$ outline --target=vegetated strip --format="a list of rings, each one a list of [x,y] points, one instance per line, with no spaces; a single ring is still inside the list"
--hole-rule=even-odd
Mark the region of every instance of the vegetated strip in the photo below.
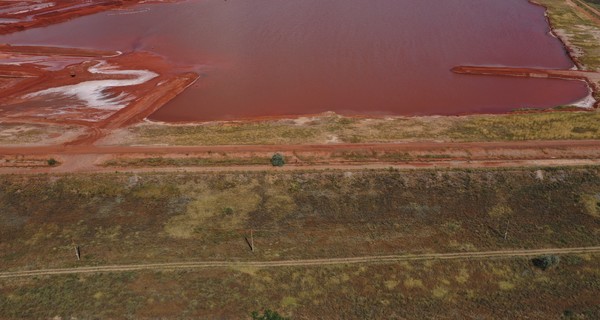
[[[354,257],[293,260],[269,261],[214,261],[142,264],[84,267],[34,270],[7,272],[0,272],[0,278],[31,277],[37,276],[94,273],[119,272],[146,270],[162,270],[208,268],[254,267],[258,268],[287,267],[316,266],[376,263],[388,263],[404,261],[437,260],[482,259],[528,257],[551,254],[555,255],[600,253],[600,246],[592,247],[556,248],[494,251],[443,253],[437,253],[413,255],[395,255]]]

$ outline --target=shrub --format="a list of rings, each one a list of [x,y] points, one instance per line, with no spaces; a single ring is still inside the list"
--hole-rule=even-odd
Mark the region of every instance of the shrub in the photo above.
[[[283,155],[277,153],[273,155],[271,159],[271,164],[274,166],[282,167],[285,163],[285,161]]]
[[[532,260],[533,265],[543,270],[547,270],[549,268],[558,264],[560,260],[558,256],[552,255],[546,255],[538,257],[537,257],[533,259]]]
[[[54,166],[58,164],[58,161],[53,158],[51,158],[47,160],[47,164],[50,166]]]
[[[264,314],[260,315],[257,311],[251,312],[251,316],[253,320],[287,320],[288,318],[283,317],[279,314],[276,312],[269,309],[265,309],[267,310],[264,310]]]

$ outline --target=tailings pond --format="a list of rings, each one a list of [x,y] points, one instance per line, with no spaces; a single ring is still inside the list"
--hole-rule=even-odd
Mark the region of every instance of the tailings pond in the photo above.
[[[180,69],[197,71],[201,76],[195,84],[151,116],[153,120],[172,121],[217,120],[270,116],[311,114],[329,111],[349,115],[441,115],[471,113],[498,113],[524,107],[543,108],[572,103],[588,95],[587,84],[578,81],[455,75],[449,70],[456,65],[483,65],[566,69],[574,67],[560,41],[552,36],[542,8],[521,0],[260,0],[196,0],[173,3],[140,5],[124,10],[109,11],[42,28],[32,29],[0,37],[2,43],[84,47],[127,51],[150,51],[164,56]]]

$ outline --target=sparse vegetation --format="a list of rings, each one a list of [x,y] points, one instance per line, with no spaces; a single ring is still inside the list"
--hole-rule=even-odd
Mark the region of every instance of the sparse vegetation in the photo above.
[[[559,140],[564,139],[600,139],[600,128],[596,125],[600,120],[600,112],[594,111],[589,112],[557,111],[556,112],[495,115],[479,115],[456,117],[401,117],[385,119],[355,119],[333,116],[325,116],[303,124],[295,124],[291,121],[267,121],[256,123],[244,123],[203,125],[179,127],[149,124],[143,124],[132,127],[125,140],[119,140],[119,144],[152,144],[161,143],[175,145],[203,145],[292,144],[325,143],[328,136],[336,136],[340,142],[351,143],[390,142],[405,140],[481,141]],[[270,139],[263,137],[261,133],[272,130],[289,130],[287,134]],[[222,134],[221,129],[226,129],[228,134]],[[256,135],[262,138],[254,140]],[[305,132],[312,132],[309,136]]]
[[[599,245],[600,219],[588,212],[590,205],[584,196],[600,194],[600,168],[544,169],[544,180],[539,180],[534,169],[488,170],[407,171],[399,170],[309,172],[194,173],[100,174],[3,176],[0,180],[0,242],[11,250],[0,250],[4,268],[37,268],[70,266],[73,261],[72,240],[82,245],[82,261],[78,264],[131,263],[142,261],[162,262],[185,257],[218,259],[233,256],[248,259],[292,259],[398,253],[446,252]],[[254,229],[258,249],[250,257],[243,239],[249,229]],[[506,237],[506,218],[511,218]]]
[[[259,314],[259,312],[255,311],[251,313],[251,316],[253,320],[287,320],[288,318],[283,317],[278,313],[269,309],[266,309],[263,314]]]
[[[584,168],[544,168],[544,180],[537,179],[536,169],[416,171],[395,170],[310,172],[98,174],[3,176],[0,180],[0,243],[8,250],[0,250],[3,271],[29,269],[196,260],[262,260],[444,252],[503,250],[522,248],[599,246],[600,220],[587,213],[587,204],[580,195],[600,194],[600,168]],[[408,262],[393,264],[313,267],[205,269],[162,272],[158,271],[42,277],[35,279],[0,279],[0,306],[3,316],[41,318],[57,316],[84,318],[205,317],[243,318],[258,306],[267,306],[289,318],[325,318],[428,317],[457,306],[474,314],[480,313],[516,317],[533,312],[550,318],[561,315],[566,305],[576,314],[598,315],[599,309],[585,302],[600,289],[598,257],[594,255],[561,257],[560,267],[537,273],[530,259]],[[507,217],[511,218],[510,235],[506,240],[488,227]],[[250,252],[244,239],[254,229],[255,252]],[[82,261],[75,260],[72,242],[82,245]],[[526,301],[516,307],[514,301]]]
[[[179,271],[136,272],[40,277],[36,279],[0,279],[0,309],[4,318],[52,318],[58,316],[65,318],[210,318],[247,319],[256,306],[268,306],[289,319],[407,319],[434,318],[449,314],[449,310],[460,310],[460,315],[476,316],[484,314],[490,318],[521,318],[533,315],[547,319],[560,318],[567,308],[573,318],[596,319],[600,317],[600,306],[596,303],[600,280],[600,257],[593,256],[577,265],[566,265],[553,269],[550,280],[547,272],[532,272],[530,262],[525,258],[488,261],[435,261],[394,264],[275,268],[252,270],[232,270],[210,269]],[[403,276],[421,280],[421,284],[409,289],[402,284],[391,286],[389,280],[402,281]],[[453,280],[463,272],[459,270],[467,270],[468,278],[462,282]],[[283,304],[288,296],[297,297],[297,304]]]
[[[78,126],[64,125],[32,124],[4,123],[0,123],[0,145],[13,145],[54,144],[63,142],[74,138],[83,132],[83,128]]]

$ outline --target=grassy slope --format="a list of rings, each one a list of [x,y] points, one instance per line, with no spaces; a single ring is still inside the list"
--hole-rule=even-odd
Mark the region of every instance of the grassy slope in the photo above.
[[[127,174],[48,176],[3,176],[0,185],[0,259],[5,270],[85,265],[219,259],[284,259],[384,254],[599,245],[600,225],[599,214],[600,168],[578,169],[475,171],[388,171],[309,173],[187,174]],[[552,318],[568,307],[578,312],[600,312],[590,299],[597,296],[599,261],[595,256],[562,261],[558,269],[542,273],[533,269],[527,260],[421,263],[359,267],[341,267],[124,273],[108,275],[41,277],[37,279],[0,280],[0,309],[4,315],[26,315],[36,317],[60,315],[90,316],[151,315],[221,315],[236,318],[262,307],[276,308],[288,314],[345,318],[381,314],[411,315],[434,314],[450,310],[472,314],[497,314],[516,299],[527,299],[526,305],[513,305],[514,315],[535,312]],[[254,227],[257,250],[253,255],[242,238]],[[73,242],[82,246],[83,261],[74,260]],[[565,295],[570,299],[553,304]]]
[[[600,139],[600,128],[597,124],[600,120],[600,113],[594,112],[561,112],[494,115],[478,115],[458,117],[404,117],[385,119],[355,119],[333,116],[320,117],[306,124],[295,124],[290,121],[272,121],[249,123],[212,124],[189,126],[169,126],[150,124],[137,125],[128,129],[128,136],[119,144],[159,144],[182,145],[238,145],[261,144],[300,144],[323,143],[333,138],[340,142],[352,143],[367,142],[391,142],[405,140],[483,141],[549,140],[568,139]]]

